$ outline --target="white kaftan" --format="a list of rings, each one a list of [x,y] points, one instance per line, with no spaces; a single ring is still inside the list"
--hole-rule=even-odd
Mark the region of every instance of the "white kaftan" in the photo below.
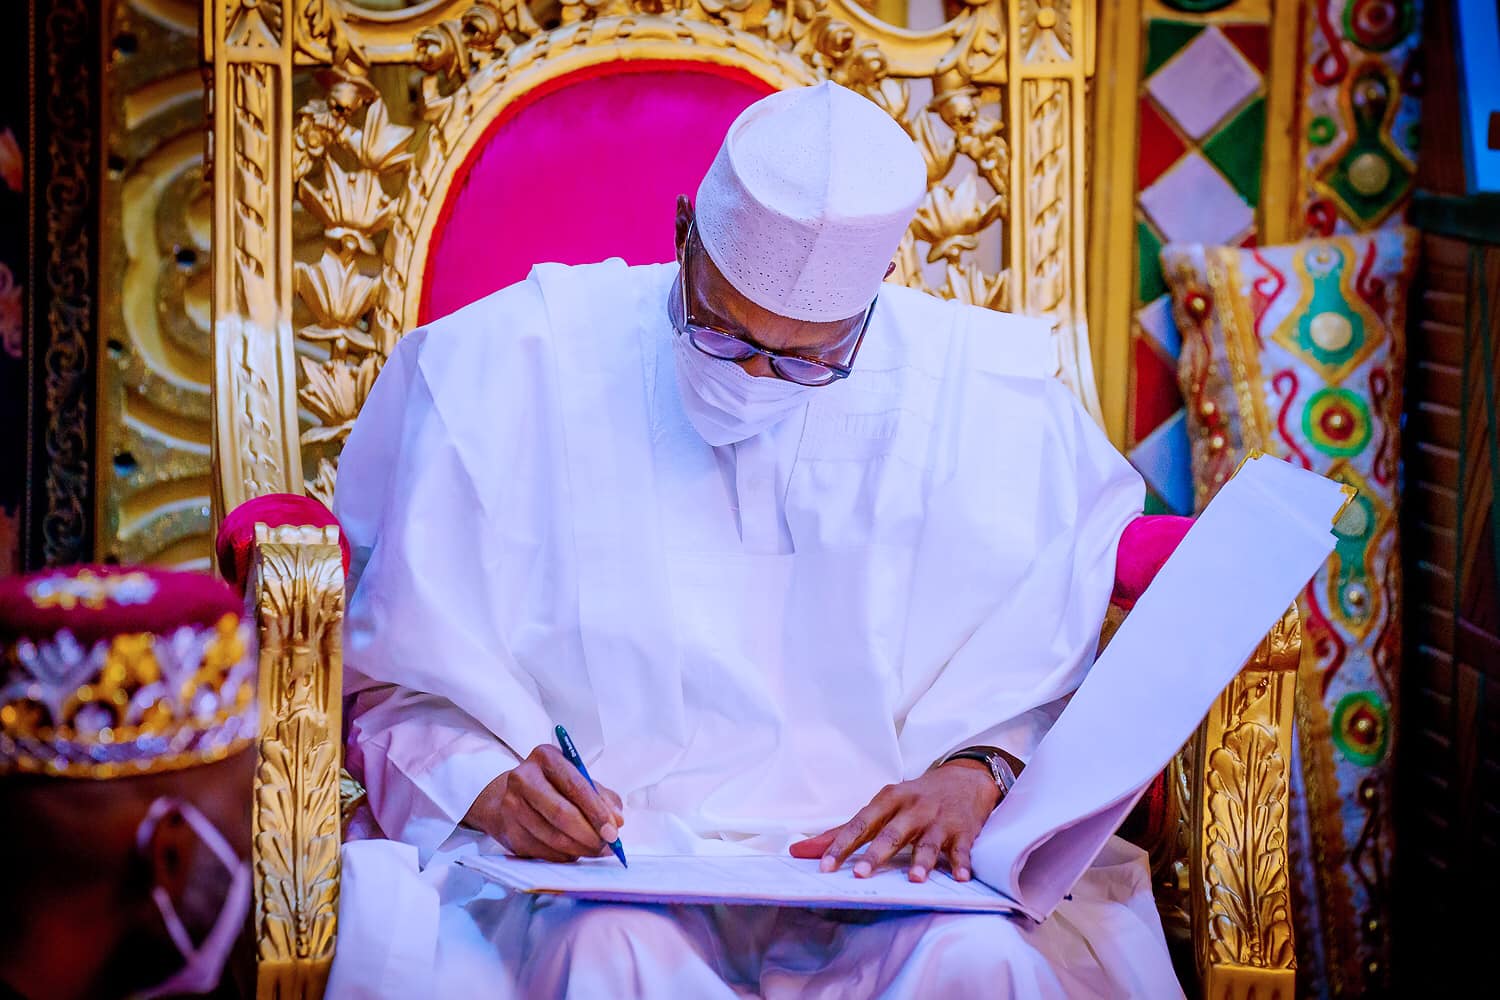
[[[630,268],[615,260],[587,267],[538,266],[530,278],[405,338],[387,362],[342,456],[336,510],[356,552],[345,652],[351,694],[348,765],[365,783],[378,831],[415,849],[380,841],[349,844],[334,995],[403,996],[412,982],[490,996],[914,996],[969,982],[996,996],[1178,996],[1140,850],[1113,841],[1064,905],[1040,927],[996,916],[856,916],[758,908],[636,908],[513,899],[451,860],[496,844],[458,824],[484,785],[565,724],[596,779],[624,796],[628,854],[772,851],[848,819],[883,785],[915,776],[952,748],[992,743],[1026,759],[1090,664],[1112,584],[1116,541],[1143,499],[1140,480],[1048,369],[1045,326],[887,286],[851,378],[808,394],[809,403],[767,433],[712,449],[689,425],[678,394],[667,308],[676,265]]]

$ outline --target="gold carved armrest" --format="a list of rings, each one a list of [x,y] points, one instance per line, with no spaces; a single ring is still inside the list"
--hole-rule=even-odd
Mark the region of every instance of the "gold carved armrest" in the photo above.
[[[1267,635],[1240,673],[1214,704],[1193,743],[1184,750],[1189,822],[1189,888],[1194,950],[1206,1000],[1293,1000],[1295,969],[1288,860],[1289,785],[1296,681],[1302,641],[1301,619],[1294,604]]]
[[[269,526],[257,523],[249,589],[259,627],[261,728],[253,807],[254,931],[257,943],[257,995],[263,1000],[322,996],[335,947],[341,836],[340,793],[342,668],[341,632],[344,609],[344,579],[337,527]]]

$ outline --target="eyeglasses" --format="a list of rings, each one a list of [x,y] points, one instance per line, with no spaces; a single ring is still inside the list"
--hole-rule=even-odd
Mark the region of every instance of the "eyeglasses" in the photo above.
[[[868,308],[847,362],[842,364],[764,348],[743,331],[730,332],[695,323],[690,317],[692,262],[688,259],[686,247],[691,247],[694,229],[690,227],[684,251],[679,284],[681,291],[681,322],[673,324],[699,352],[718,359],[737,362],[747,360],[757,355],[765,357],[776,377],[807,387],[826,386],[849,376],[878,301],[878,294]]]

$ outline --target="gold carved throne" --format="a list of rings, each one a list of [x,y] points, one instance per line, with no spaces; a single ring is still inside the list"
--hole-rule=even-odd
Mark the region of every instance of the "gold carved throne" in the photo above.
[[[849,0],[363,0],[204,0],[204,57],[211,74],[208,160],[213,192],[214,466],[221,568],[246,583],[261,636],[263,722],[255,796],[255,926],[262,997],[320,995],[336,945],[340,829],[342,556],[337,524],[311,497],[331,505],[339,451],[384,359],[403,332],[516,279],[537,259],[581,263],[619,253],[632,263],[671,259],[671,195],[693,191],[732,115],[761,94],[830,77],[868,96],[907,129],[927,160],[929,191],[902,247],[894,280],[978,305],[1055,319],[1058,374],[1098,417],[1084,298],[1087,112],[1095,49],[1095,6],[1071,0],[962,0],[940,28],[895,28]],[[1187,946],[1207,997],[1291,997],[1293,981],[1286,819],[1293,693],[1302,632],[1294,608],[1270,634],[1151,793],[1137,839],[1151,850],[1166,927]],[[1143,536],[1181,537],[1175,526],[1141,519]]]

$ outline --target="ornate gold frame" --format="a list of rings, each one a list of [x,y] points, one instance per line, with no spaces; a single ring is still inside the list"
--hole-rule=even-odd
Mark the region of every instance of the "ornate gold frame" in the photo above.
[[[415,320],[421,290],[411,276],[455,172],[494,115],[519,93],[585,65],[631,59],[695,59],[734,65],[779,86],[830,77],[859,90],[893,115],[918,142],[928,165],[929,192],[900,251],[898,280],[972,303],[1055,318],[1059,376],[1099,415],[1085,319],[1085,111],[1094,59],[1095,7],[1070,0],[971,0],[949,24],[927,32],[892,28],[848,0],[562,0],[557,23],[544,26],[522,0],[434,0],[402,12],[364,12],[345,0],[204,0],[204,58],[211,67],[209,170],[214,190],[213,275],[215,506],[220,514],[260,494],[287,491],[330,497],[339,449],[387,352]],[[252,595],[261,633],[265,710],[256,796],[256,911],[262,997],[319,994],[333,954],[336,921],[341,587],[335,534],[321,529],[261,529]],[[1167,901],[1192,914],[1195,953],[1213,997],[1290,994],[1292,976],[1285,865],[1285,796],[1292,685],[1283,660],[1301,639],[1293,611],[1216,707],[1179,771],[1185,852],[1164,848],[1187,898]],[[1002,221],[999,259],[985,259],[981,239]],[[294,109],[293,93],[314,70],[320,75],[311,99]],[[415,79],[415,100],[403,98],[407,79]]]

